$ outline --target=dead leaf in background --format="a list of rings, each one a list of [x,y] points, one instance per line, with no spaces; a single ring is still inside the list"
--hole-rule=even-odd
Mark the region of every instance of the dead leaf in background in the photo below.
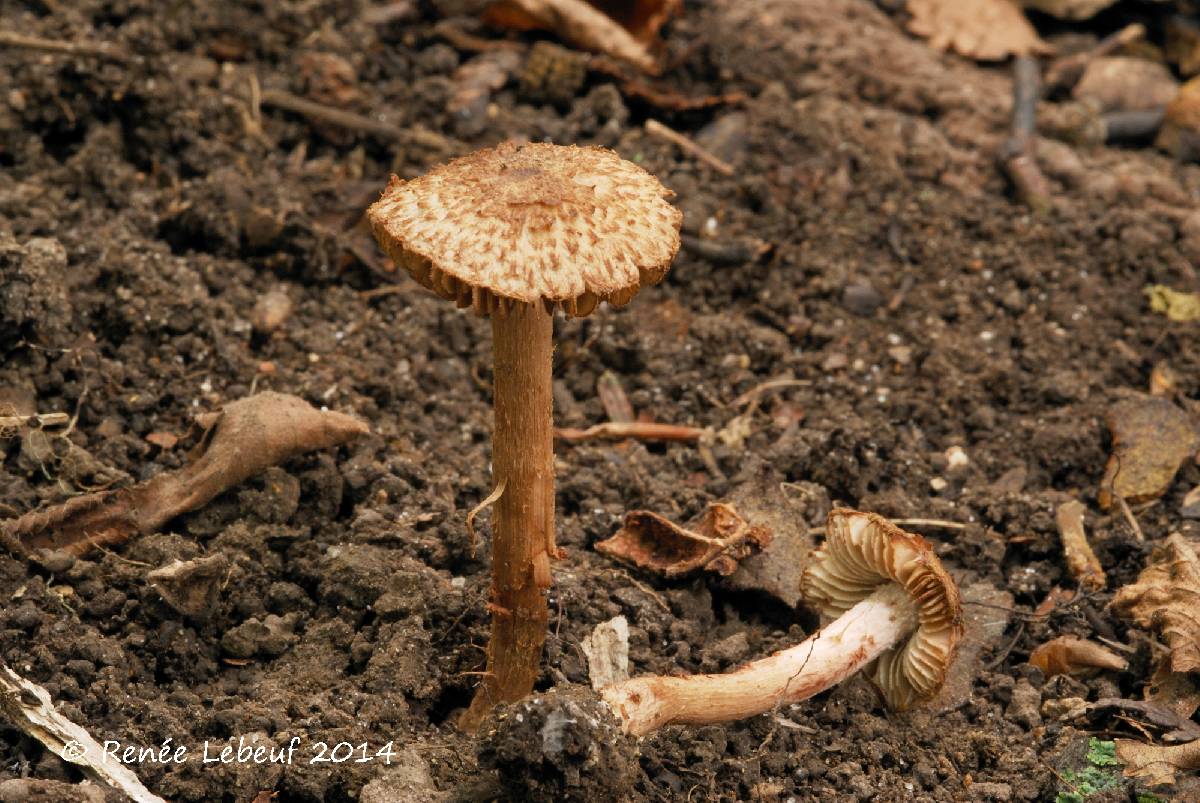
[[[658,47],[657,31],[666,20],[679,12],[682,6],[681,0],[633,0],[629,2],[586,2],[582,0],[500,0],[485,9],[483,18],[486,23],[499,27],[520,30],[550,30],[563,40],[582,49],[611,56],[634,65],[647,73],[658,74],[659,68],[654,52]],[[638,27],[625,28],[622,21]]]
[[[1030,655],[1028,663],[1041,669],[1047,677],[1058,675],[1068,675],[1077,676],[1093,673],[1099,669],[1122,670],[1126,668],[1127,661],[1106,648],[1094,642],[1070,636],[1061,636],[1039,646]]]
[[[1100,11],[1114,4],[1117,0],[1022,0],[1022,5],[1026,8],[1031,8],[1063,20],[1086,20],[1094,16]]]
[[[1137,582],[1119,589],[1110,605],[1114,611],[1133,620],[1138,626],[1158,631],[1171,650],[1166,663],[1171,672],[1200,672],[1200,560],[1193,546],[1178,533],[1174,533],[1153,552],[1151,564],[1139,575]]]
[[[1176,771],[1189,771],[1200,770],[1200,739],[1183,745],[1165,746],[1151,745],[1131,740],[1117,739],[1115,745],[1117,758],[1125,765],[1124,776],[1140,779],[1150,786],[1169,785],[1176,783]]]
[[[177,516],[202,506],[226,490],[270,467],[304,453],[342,444],[370,431],[366,424],[341,412],[319,411],[299,397],[267,391],[230,403],[219,413],[196,417],[206,430],[199,446],[192,452],[192,462],[178,470],[166,472],[130,488],[86,494],[45,510],[31,512],[6,524],[5,533],[27,550],[43,548],[83,555],[95,547],[121,543],[138,534],[152,533]]]
[[[1166,315],[1169,320],[1177,322],[1185,322],[1200,319],[1200,293],[1189,293],[1178,291],[1164,285],[1157,284],[1147,286],[1144,290],[1152,310]]]
[[[596,550],[616,559],[670,578],[681,577],[702,569],[715,572],[723,576],[731,574],[737,567],[738,561],[770,543],[772,534],[764,528],[752,525],[740,516],[732,506],[722,503],[714,503],[709,505],[698,521],[691,524],[692,530],[682,527],[651,511],[630,511],[626,516],[622,527],[610,538],[595,544]]]
[[[908,0],[907,9],[911,16],[908,25],[910,31],[929,40],[930,46],[937,50],[952,50],[967,57],[987,61],[1002,60],[1012,55],[1026,55],[1050,52],[1051,48],[1041,40],[1018,6],[1008,0]]]
[[[1102,509],[1108,510],[1119,496],[1132,505],[1160,498],[1166,492],[1182,464],[1200,449],[1200,437],[1195,423],[1188,414],[1163,397],[1139,396],[1116,402],[1106,413],[1105,422],[1111,433],[1113,446],[1098,495],[1098,501]]]
[[[1163,663],[1157,669],[1144,691],[1147,700],[1163,706],[1173,711],[1183,719],[1190,720],[1200,707],[1200,689],[1189,673],[1173,672]]]

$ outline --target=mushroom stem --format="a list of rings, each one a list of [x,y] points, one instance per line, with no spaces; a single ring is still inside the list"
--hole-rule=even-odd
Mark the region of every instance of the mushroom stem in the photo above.
[[[646,675],[601,689],[601,695],[620,718],[625,732],[637,737],[672,723],[702,725],[738,720],[768,711],[776,706],[808,699],[849,677],[913,632],[917,625],[916,609],[905,589],[889,582],[801,643],[726,674],[679,677]]]
[[[552,402],[552,319],[541,303],[515,303],[506,315],[493,315],[494,397],[493,475],[498,486],[502,481],[505,487],[494,509],[493,578],[491,601],[492,631],[487,654],[487,670],[472,702],[458,724],[472,733],[495,704],[518,700],[531,692],[539,670],[548,621],[546,590],[550,585],[550,556],[555,552]]]

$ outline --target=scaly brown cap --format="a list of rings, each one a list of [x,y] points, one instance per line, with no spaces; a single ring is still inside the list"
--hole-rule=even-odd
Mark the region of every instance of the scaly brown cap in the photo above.
[[[839,616],[889,581],[904,587],[915,606],[918,626],[908,641],[882,654],[868,671],[892,710],[906,710],[915,702],[936,692],[941,686],[964,629],[958,588],[923,537],[905,532],[878,515],[846,509],[834,509],[828,516],[825,543],[813,554],[814,562],[805,572],[801,582],[806,600],[829,616]]]
[[[407,183],[394,175],[383,195],[367,212],[376,238],[396,264],[405,268],[424,286],[482,315],[506,311],[512,302],[541,302],[576,316],[588,315],[602,299],[618,307],[628,302],[641,287],[661,281],[678,249],[682,214],[666,200],[673,195],[650,173],[603,148],[507,143],[453,161]]]

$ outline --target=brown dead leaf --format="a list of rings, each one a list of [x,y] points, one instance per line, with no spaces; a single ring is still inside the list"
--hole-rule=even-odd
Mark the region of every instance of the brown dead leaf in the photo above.
[[[1161,664],[1145,688],[1145,696],[1147,700],[1168,708],[1185,720],[1190,719],[1200,707],[1200,687],[1190,674],[1170,671],[1166,664]]]
[[[660,70],[654,53],[658,45],[657,33],[662,24],[682,8],[682,0],[633,0],[629,2],[587,2],[583,0],[498,0],[485,10],[484,21],[494,26],[519,30],[550,30],[563,40],[582,49],[611,56],[634,65],[645,72],[656,75]],[[622,20],[638,27],[626,28]]]
[[[1174,533],[1153,553],[1150,565],[1141,572],[1136,583],[1125,586],[1118,590],[1110,605],[1114,611],[1131,619],[1140,626],[1157,630],[1172,650],[1166,664],[1172,672],[1200,672],[1200,560],[1194,547],[1178,533]]]
[[[130,488],[86,494],[45,510],[35,511],[7,523],[5,534],[27,549],[59,549],[79,556],[96,547],[120,543],[138,534],[152,533],[177,516],[201,507],[226,490],[270,467],[304,453],[342,444],[370,431],[365,423],[339,412],[319,411],[298,397],[268,391],[229,403],[220,413],[197,417],[206,430],[199,446],[193,451],[191,464]]]
[[[164,450],[168,450],[173,449],[178,442],[179,438],[172,433],[164,431],[155,431],[148,433],[145,437],[146,441]]]
[[[908,26],[910,31],[929,40],[930,46],[938,50],[952,50],[967,57],[985,61],[1001,60],[1013,55],[1026,55],[1050,52],[1049,46],[1041,40],[1018,6],[1008,0],[908,0],[907,9],[911,17]]]
[[[610,421],[620,423],[629,423],[634,421],[634,410],[624,390],[620,379],[615,373],[606,370],[597,378],[596,389],[597,395]]]
[[[681,577],[703,569],[727,576],[737,568],[738,561],[770,543],[773,534],[765,528],[752,525],[740,516],[732,506],[724,503],[714,503],[709,505],[698,521],[689,524],[693,529],[684,528],[651,511],[632,511],[627,514],[623,525],[614,536],[595,545],[596,550],[618,560],[658,573],[667,578]]]
[[[1132,740],[1116,739],[1115,744],[1117,758],[1125,765],[1124,776],[1142,779],[1149,787],[1175,784],[1177,771],[1187,772],[1200,769],[1200,739],[1182,745],[1164,746],[1146,744]]]
[[[1067,675],[1078,676],[1092,673],[1099,669],[1124,670],[1127,665],[1127,661],[1106,648],[1094,642],[1070,636],[1060,636],[1037,647],[1029,657],[1029,663],[1041,669],[1047,677],[1058,675]]]
[[[1148,396],[1140,396],[1116,402],[1108,411],[1105,418],[1114,445],[1098,495],[1099,506],[1107,511],[1120,496],[1132,505],[1159,498],[1166,492],[1182,464],[1200,448],[1200,437],[1195,423],[1188,414],[1166,399]]]
[[[186,616],[198,617],[210,610],[215,602],[220,583],[224,580],[229,569],[228,559],[220,552],[185,562],[177,560],[168,565],[152,571],[147,576],[147,581],[174,610]]]

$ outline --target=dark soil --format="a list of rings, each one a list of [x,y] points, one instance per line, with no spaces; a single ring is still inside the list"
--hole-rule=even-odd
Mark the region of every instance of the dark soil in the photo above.
[[[1071,587],[1054,527],[1054,506],[1074,496],[1089,503],[1088,527],[1113,588],[1137,576],[1146,552],[1120,516],[1101,514],[1094,500],[1108,450],[1102,413],[1123,392],[1145,389],[1153,365],[1169,363],[1185,399],[1200,396],[1198,328],[1150,313],[1141,289],[1152,282],[1195,290],[1200,226],[1183,225],[1200,196],[1200,170],[1146,150],[1079,149],[1045,140],[1042,155],[1059,203],[1043,218],[1016,203],[995,163],[1012,96],[1008,73],[934,53],[868,0],[690,3],[667,37],[677,63],[663,83],[686,97],[743,91],[746,103],[678,113],[652,106],[595,72],[567,105],[531,103],[514,78],[472,119],[446,113],[456,68],[475,54],[448,44],[429,15],[380,25],[363,22],[361,2],[162,3],[139,0],[0,0],[2,28],[55,39],[103,40],[137,57],[130,61],[0,49],[0,399],[9,409],[78,415],[68,436],[29,433],[0,440],[3,512],[16,515],[99,486],[137,481],[182,464],[195,438],[192,417],[267,387],[365,418],[374,434],[349,448],[292,461],[172,523],[166,532],[59,566],[0,556],[0,656],[97,737],[136,746],[187,745],[188,763],[135,765],[142,782],[170,801],[249,801],[266,789],[285,801],[600,800],[1049,800],[1059,789],[1058,761],[1085,737],[1043,709],[1043,700],[1139,695],[1152,663],[1145,636],[1106,613],[1104,592],[1034,622],[1024,617],[1055,586]],[[594,712],[568,689],[506,709],[477,742],[451,727],[472,693],[487,637],[488,527],[475,551],[463,518],[490,491],[490,329],[389,270],[357,219],[392,171],[409,178],[458,153],[511,138],[601,144],[643,164],[674,190],[688,236],[769,241],[770,256],[729,265],[682,251],[669,277],[624,309],[556,323],[556,418],[563,427],[605,421],[595,382],[605,370],[619,377],[635,409],[659,421],[725,430],[706,453],[692,445],[569,445],[558,450],[559,561],[541,689],[588,682],[579,642],[603,619],[628,617],[634,672],[721,671],[799,640],[817,621],[807,610],[711,576],[670,583],[622,569],[590,548],[640,507],[682,522],[755,482],[808,490],[812,526],[831,501],[892,516],[956,520],[967,528],[923,530],[960,583],[1009,593],[1018,611],[977,649],[958,701],[904,715],[889,714],[866,682],[854,681],[804,704],[727,727],[669,728],[634,745],[588,743],[571,723]],[[1060,633],[1113,638],[1135,646],[1129,670],[1085,681],[1047,680],[1024,662],[1033,647]],[[218,603],[195,619],[176,614],[145,581],[161,565],[220,552],[231,567]],[[309,120],[248,99],[275,88],[448,137],[397,141]],[[0,722],[0,777],[77,781],[79,772],[12,727]],[[1161,503],[1138,513],[1148,540],[1197,528],[1176,513],[1200,469],[1189,463]],[[293,765],[201,764],[201,750],[253,742],[285,746],[296,736],[303,744]],[[711,145],[737,168],[727,179],[643,132],[652,116]],[[280,288],[295,306],[278,330],[255,329],[255,304]],[[767,392],[734,438],[735,398],[778,377],[804,381]],[[310,763],[322,743],[367,744],[366,761]],[[950,472],[945,451],[962,447],[971,463]]]

